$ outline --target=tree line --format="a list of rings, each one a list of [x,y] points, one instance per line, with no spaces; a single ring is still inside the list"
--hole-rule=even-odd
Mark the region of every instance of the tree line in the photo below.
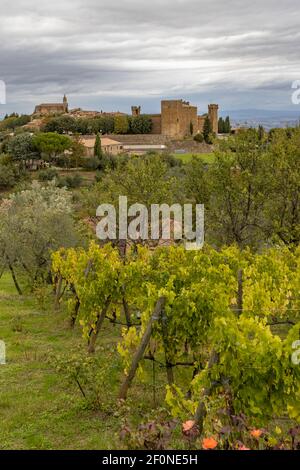
[[[44,125],[42,130],[45,132],[56,132],[61,134],[66,133],[76,133],[84,135],[89,134],[114,134],[147,134],[151,132],[152,128],[152,122],[150,117],[146,115],[134,116],[121,115],[87,118],[75,118],[71,116],[59,116],[48,119]]]

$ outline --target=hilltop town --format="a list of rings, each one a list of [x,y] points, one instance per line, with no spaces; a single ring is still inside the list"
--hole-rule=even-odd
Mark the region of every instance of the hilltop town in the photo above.
[[[189,102],[181,100],[163,100],[161,103],[161,114],[147,114],[152,124],[151,129],[149,133],[158,135],[162,135],[171,138],[180,139],[202,133],[204,128],[205,118],[208,116],[211,126],[212,133],[218,133],[218,110],[219,106],[216,104],[209,104],[207,113],[198,116],[198,111],[197,106],[193,106]],[[121,112],[85,111],[79,108],[69,110],[69,107],[66,95],[64,95],[62,103],[48,103],[37,105],[32,116],[33,118],[62,114],[66,114],[76,117],[105,117],[126,116],[126,114]],[[133,117],[141,116],[141,106],[131,106],[131,113]]]
[[[132,105],[129,113],[117,111],[87,110],[70,106],[66,93],[59,102],[45,102],[35,105],[31,115],[21,115],[14,113],[5,116],[4,120],[0,122],[0,152],[20,159],[29,171],[40,170],[44,168],[56,168],[59,172],[76,169],[88,181],[92,175],[85,173],[101,171],[107,164],[106,158],[118,158],[122,156],[134,156],[145,155],[150,152],[169,156],[177,161],[184,162],[197,155],[204,160],[211,160],[214,147],[218,140],[226,137],[231,131],[229,116],[225,120],[218,116],[219,104],[209,104],[206,113],[199,113],[197,107],[182,99],[170,100],[161,100],[159,114],[145,114],[140,105]],[[10,187],[17,183],[19,175],[8,178],[2,176],[2,188]]]
[[[173,100],[162,100],[160,104],[161,110],[160,114],[144,114],[140,106],[132,106],[130,115],[119,111],[93,111],[70,107],[65,94],[61,102],[53,103],[46,102],[36,105],[33,112],[23,127],[24,131],[36,132],[47,130],[70,135],[78,133],[82,136],[81,140],[87,156],[93,156],[96,134],[100,133],[102,146],[105,152],[116,155],[122,152],[139,154],[149,151],[160,151],[169,150],[185,153],[194,152],[199,153],[208,151],[207,145],[212,143],[211,137],[220,131],[220,122],[218,116],[219,105],[210,103],[206,113],[199,114],[197,106],[192,105],[188,102],[181,99]]]

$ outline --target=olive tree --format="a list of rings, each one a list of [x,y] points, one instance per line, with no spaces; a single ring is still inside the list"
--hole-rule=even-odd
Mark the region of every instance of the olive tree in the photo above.
[[[17,290],[21,294],[22,290],[19,277],[26,278],[27,283],[32,286],[35,282],[48,280],[50,272],[50,259],[51,251],[63,247],[73,246],[77,242],[76,228],[72,213],[71,194],[64,188],[59,188],[52,182],[44,186],[35,181],[29,189],[10,195],[9,198],[3,200],[0,206],[0,271],[7,268],[11,273]]]

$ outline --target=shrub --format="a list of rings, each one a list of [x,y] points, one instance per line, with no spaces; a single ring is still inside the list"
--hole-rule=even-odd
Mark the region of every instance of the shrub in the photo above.
[[[199,133],[200,134],[196,134],[194,137],[194,141],[199,142],[197,143],[202,143],[204,140],[203,134]]]
[[[162,161],[166,163],[170,168],[183,166],[182,165],[182,161],[171,154],[165,153],[161,155]]]
[[[54,179],[54,178],[58,178],[58,171],[52,168],[48,168],[48,169],[43,170],[39,173],[38,178],[39,181],[50,181]]]
[[[75,349],[67,354],[53,355],[49,358],[49,362],[59,376],[67,382],[70,386],[70,391],[77,390],[84,401],[84,406],[90,409],[99,410],[110,413],[113,405],[110,401],[112,397],[109,388],[105,390],[102,383],[108,383],[115,371],[115,365],[110,361],[104,363],[100,358],[82,354],[82,352]]]
[[[17,180],[16,175],[14,169],[12,165],[0,165],[0,188],[3,189],[10,188],[14,186],[16,184]]]
[[[0,155],[0,165],[6,166],[11,164],[12,160],[11,156],[7,154],[3,153],[1,154]]]
[[[98,169],[100,165],[100,161],[98,157],[89,157],[82,160],[82,166],[84,169],[94,171]]]
[[[61,187],[66,187],[70,189],[74,189],[80,187],[82,183],[83,179],[81,175],[77,174],[73,175],[69,175],[65,177],[59,178],[58,186]]]

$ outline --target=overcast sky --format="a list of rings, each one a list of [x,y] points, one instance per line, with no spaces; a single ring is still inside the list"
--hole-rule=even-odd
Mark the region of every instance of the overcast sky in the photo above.
[[[8,111],[32,112],[34,105],[45,101],[61,101],[63,93],[67,94],[71,107],[94,109],[129,111],[130,104],[141,104],[144,112],[159,112],[161,98],[185,98],[198,105],[203,113],[208,102],[219,102],[221,109],[246,109],[250,108],[292,110],[296,108],[291,102],[291,85],[294,80],[300,80],[299,44],[300,30],[299,0],[179,0],[53,0],[49,1],[27,0],[0,0],[1,14],[0,41],[0,78],[7,84],[7,106],[0,105],[0,113]]]

